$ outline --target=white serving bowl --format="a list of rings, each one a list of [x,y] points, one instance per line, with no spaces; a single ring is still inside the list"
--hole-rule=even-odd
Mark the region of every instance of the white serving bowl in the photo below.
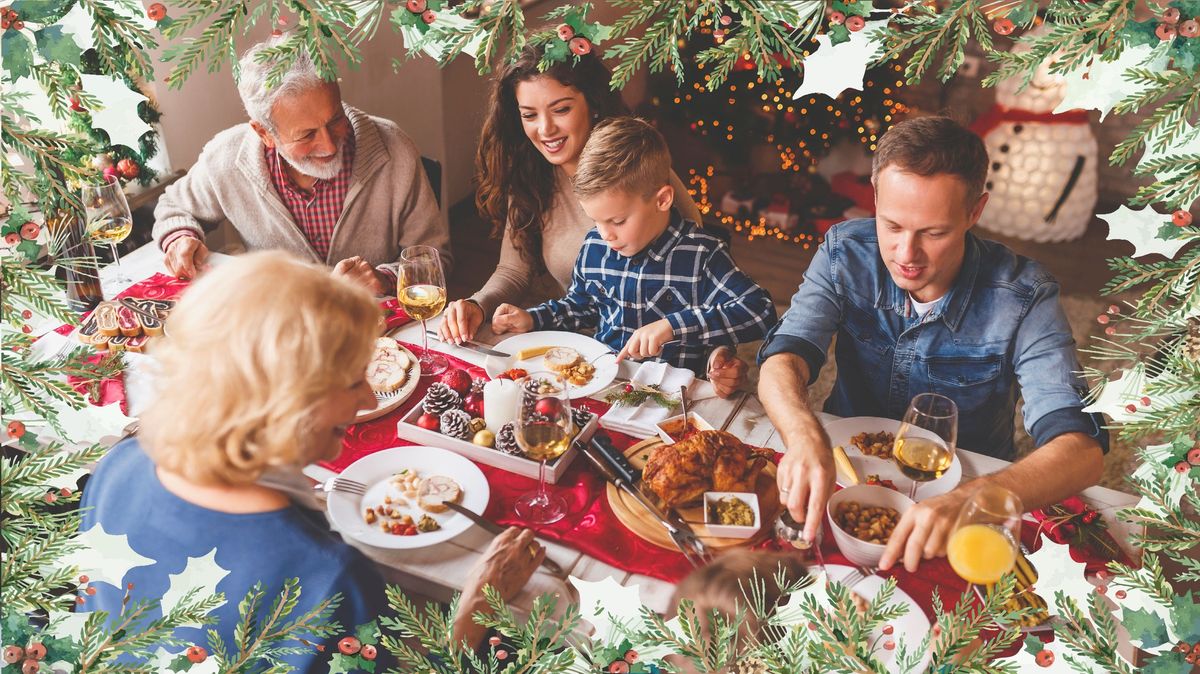
[[[716,537],[729,538],[749,538],[757,534],[761,526],[761,515],[758,497],[756,493],[732,492],[704,492],[704,518],[709,535]],[[727,497],[734,497],[751,507],[754,517],[752,526],[722,525],[710,521],[711,513],[710,505]]]
[[[895,509],[902,517],[915,503],[905,495],[885,487],[874,485],[855,485],[837,491],[827,502],[827,512],[837,546],[847,559],[856,565],[873,567],[877,567],[887,546],[864,541],[852,535],[840,526],[834,516],[843,503],[857,502],[862,506],[887,507]]]
[[[677,441],[668,433],[668,429],[683,428],[684,415],[680,414],[666,419],[656,424],[658,434],[665,444],[673,444]],[[715,430],[715,427],[694,412],[690,412],[687,417],[690,421],[693,427],[698,431],[708,431]]]

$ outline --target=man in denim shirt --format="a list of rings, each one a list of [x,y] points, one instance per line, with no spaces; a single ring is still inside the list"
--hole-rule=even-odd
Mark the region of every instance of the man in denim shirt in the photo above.
[[[806,387],[816,379],[835,333],[838,378],[825,410],[840,416],[879,416],[900,419],[914,395],[930,391],[952,398],[959,408],[958,446],[1007,460],[1014,456],[1012,438],[1018,386],[1023,397],[1025,425],[1039,449],[1008,468],[922,502],[902,516],[879,565],[886,570],[902,557],[908,571],[915,571],[920,559],[942,555],[953,523],[966,497],[985,481],[1014,491],[1028,510],[1054,503],[1095,483],[1101,475],[1108,437],[1097,418],[1083,412],[1086,388],[1079,376],[1072,333],[1058,301],[1058,283],[1037,263],[969,233],[986,205],[987,154],[981,139],[946,117],[928,117],[900,123],[883,137],[873,160],[877,218],[842,222],[827,234],[781,322],[771,331],[760,353],[760,397],[788,449],[778,471],[781,499],[812,538],[821,519],[805,513],[822,513],[836,479],[829,439],[808,406]]]

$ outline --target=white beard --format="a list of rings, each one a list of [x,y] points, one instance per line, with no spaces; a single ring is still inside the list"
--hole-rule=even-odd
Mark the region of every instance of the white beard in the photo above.
[[[278,148],[279,155],[292,167],[304,175],[321,180],[329,180],[335,177],[341,172],[345,147],[344,141],[338,148],[331,161],[321,162],[292,158],[285,153],[282,148]]]

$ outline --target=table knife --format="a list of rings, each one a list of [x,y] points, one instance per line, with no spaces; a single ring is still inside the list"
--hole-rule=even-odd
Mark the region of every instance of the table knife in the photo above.
[[[498,351],[478,342],[471,340],[464,340],[462,344],[456,344],[441,339],[436,331],[428,330],[425,332],[430,336],[445,344],[449,344],[481,353],[485,355],[503,358],[512,358],[511,354]]]
[[[465,516],[486,531],[494,535],[501,535],[506,529],[484,518],[480,515],[460,504],[451,502],[443,503],[452,510]],[[566,575],[560,566],[547,556],[542,560],[541,565],[554,575],[564,579]]]

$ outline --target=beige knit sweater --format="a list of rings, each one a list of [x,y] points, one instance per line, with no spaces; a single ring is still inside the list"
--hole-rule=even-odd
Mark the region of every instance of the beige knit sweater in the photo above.
[[[320,260],[274,189],[260,139],[247,122],[218,133],[205,147],[196,163],[183,178],[168,187],[156,205],[153,236],[159,246],[174,232],[185,228],[203,239],[202,224],[215,225],[228,218],[249,249],[282,249],[306,259],[331,265],[347,257],[360,256],[374,266],[395,272],[395,264],[405,246],[424,244],[440,249],[448,267],[451,260],[449,232],[421,164],[418,148],[394,122],[369,115],[349,106],[344,106],[353,128],[356,147],[350,185],[341,214],[335,226],[328,256]]]
[[[535,278],[531,266],[513,244],[509,228],[505,229],[498,266],[490,278],[471,298],[482,306],[486,319],[490,319],[498,305],[506,302],[525,307],[533,306],[544,300],[563,297],[570,283],[573,267],[587,232],[595,226],[595,222],[585,214],[574,194],[570,177],[559,167],[556,171],[557,187],[553,205],[544,218],[545,228],[543,232],[542,257],[550,278]],[[702,222],[698,208],[676,174],[671,172],[671,184],[675,190],[675,206],[686,219]]]

